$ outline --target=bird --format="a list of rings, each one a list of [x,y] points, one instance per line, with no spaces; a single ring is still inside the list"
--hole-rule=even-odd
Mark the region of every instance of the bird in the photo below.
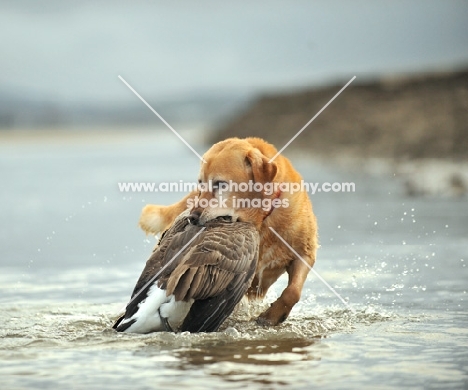
[[[188,331],[192,333],[217,331],[223,322],[231,313],[247,291],[254,277],[259,253],[259,234],[253,223],[234,221],[232,216],[224,216],[208,221],[202,226],[191,224],[187,210],[178,216],[172,226],[164,232],[158,244],[148,260],[140,277],[137,282],[124,314],[112,326],[117,332],[138,333],[148,333],[161,331],[178,332]]]

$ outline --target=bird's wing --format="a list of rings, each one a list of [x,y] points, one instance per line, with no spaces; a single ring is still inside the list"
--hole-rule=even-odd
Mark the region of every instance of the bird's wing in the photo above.
[[[245,281],[258,257],[259,236],[253,225],[242,223],[226,224],[220,223],[211,225],[207,224],[207,229],[203,236],[203,240],[189,250],[179,264],[173,271],[167,281],[167,293],[175,295],[176,300],[204,300],[219,295],[229,286],[234,290]]]
[[[217,331],[219,327],[224,321],[233,311],[235,307],[240,301],[247,291],[251,283],[254,276],[257,262],[255,258],[251,263],[251,268],[243,275],[238,275],[234,277],[232,281],[228,284],[226,288],[217,295],[203,300],[196,300],[191,307],[189,312],[180,328],[180,331],[188,331],[192,333],[201,332],[210,332]]]
[[[179,265],[169,280],[168,287],[175,285],[174,294],[183,296],[187,299],[196,299],[179,330],[193,332],[209,332],[216,331],[226,318],[230,315],[249,287],[254,276],[258,259],[259,235],[252,225],[237,223],[233,225],[227,225],[219,229],[209,230],[202,245],[197,246],[189,258]]]

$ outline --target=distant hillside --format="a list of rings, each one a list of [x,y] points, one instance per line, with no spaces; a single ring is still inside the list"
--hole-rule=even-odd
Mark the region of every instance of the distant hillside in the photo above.
[[[360,84],[357,78],[291,145],[288,150],[301,149],[315,155],[348,154],[369,157],[421,158],[426,157],[439,157],[468,158],[468,70],[462,72],[383,80],[366,84]],[[343,85],[261,97],[257,100],[241,115],[215,132],[211,141],[215,142],[233,136],[241,137],[254,136],[262,137],[280,148],[316,114],[335,94]]]
[[[0,131],[18,128],[52,128],[118,126],[158,126],[161,122],[142,102],[130,95],[130,103],[115,102],[103,103],[73,102],[42,99],[38,96],[30,97],[28,93],[20,94],[10,93],[0,86]],[[202,92],[176,98],[163,100],[147,97],[148,102],[172,125],[199,123],[215,124],[244,107],[249,98],[247,94],[214,91],[214,92]]]

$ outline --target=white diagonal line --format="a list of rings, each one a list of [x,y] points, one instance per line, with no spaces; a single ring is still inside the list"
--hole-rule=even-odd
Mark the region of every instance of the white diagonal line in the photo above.
[[[312,119],[303,126],[303,128],[298,131],[283,148],[279,150],[275,156],[270,159],[269,162],[270,163],[287,147],[288,147],[290,143],[292,143],[295,139],[297,137],[327,108],[333,101],[337,97],[343,92],[356,77],[357,76],[353,76],[353,78],[343,87],[341,89]]]
[[[217,312],[221,307],[221,306],[226,300],[225,298],[219,305],[213,313],[206,319],[198,330],[199,333],[200,331],[205,325]]]
[[[200,229],[200,230],[194,237],[190,239],[190,241],[185,244],[162,268],[151,278],[151,280],[146,283],[132,298],[126,305],[126,307],[132,303],[146,287],[147,287],[166,269],[188,245],[190,245],[196,237],[202,233],[206,228],[207,227],[204,227]],[[126,308],[122,308],[121,311],[124,309]]]
[[[155,115],[174,133],[192,152],[197,155],[199,159],[205,163],[206,163],[202,156],[200,156],[184,138],[175,130],[172,127],[150,104],[146,102],[146,100],[131,86],[119,75],[118,74],[118,78],[137,96]]]
[[[303,258],[277,233],[272,227],[269,227],[270,230],[289,248],[297,257],[299,259],[323,282],[342,302],[344,305],[354,313],[355,311],[336,291],[336,290],[325,281]]]

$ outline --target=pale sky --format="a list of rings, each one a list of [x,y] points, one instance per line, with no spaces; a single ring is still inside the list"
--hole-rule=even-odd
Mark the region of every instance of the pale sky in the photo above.
[[[63,101],[113,102],[134,99],[117,78],[119,73],[143,95],[164,98],[200,91],[228,91],[247,92],[303,87],[339,80],[347,81],[355,74],[359,80],[375,75],[425,70],[449,69],[468,63],[468,2],[423,0],[395,1],[362,0],[358,1],[238,1],[234,2],[198,1],[167,2],[59,1],[39,2],[29,1],[0,1],[0,93]]]

